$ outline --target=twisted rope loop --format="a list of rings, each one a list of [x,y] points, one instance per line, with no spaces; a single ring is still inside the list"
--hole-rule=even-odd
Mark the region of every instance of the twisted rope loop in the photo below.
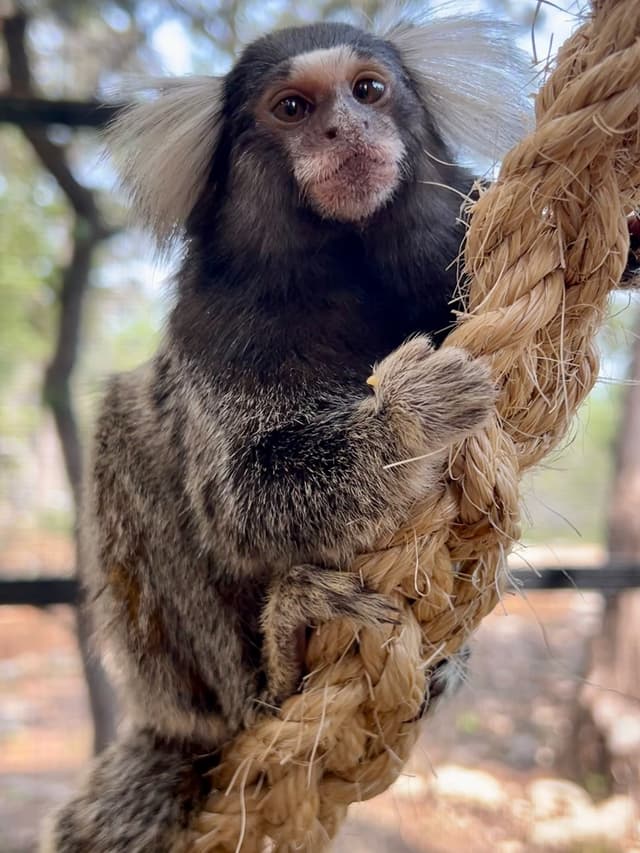
[[[609,292],[620,281],[629,247],[625,215],[638,200],[640,181],[640,4],[637,0],[599,0],[591,16],[560,50],[554,71],[536,98],[536,129],[504,159],[499,179],[474,203],[464,256],[471,283],[468,309],[444,345],[460,346],[490,361],[501,390],[496,417],[485,430],[456,448],[439,492],[430,496],[397,535],[375,552],[359,557],[354,567],[370,585],[394,597],[405,613],[401,627],[361,630],[356,643],[349,625],[337,621],[316,631],[309,645],[305,689],[285,702],[279,718],[262,720],[231,742],[213,779],[218,793],[211,796],[194,829],[194,849],[201,853],[263,850],[270,845],[279,851],[324,850],[338,829],[351,802],[372,797],[390,786],[401,770],[419,733],[416,720],[423,697],[427,669],[457,649],[499,599],[499,582],[506,554],[519,536],[519,476],[557,446],[567,432],[573,415],[597,379],[598,362],[594,338],[605,316]]]

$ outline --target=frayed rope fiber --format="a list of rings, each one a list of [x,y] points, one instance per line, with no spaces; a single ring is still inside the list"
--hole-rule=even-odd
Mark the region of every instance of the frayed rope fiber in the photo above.
[[[354,568],[371,586],[393,597],[403,611],[402,625],[362,629],[354,643],[353,628],[341,621],[325,625],[312,635],[307,656],[308,675],[303,691],[286,701],[278,717],[263,718],[229,744],[212,778],[215,789],[195,823],[193,851],[323,851],[337,832],[351,802],[371,798],[388,787],[400,773],[418,734],[418,721],[428,669],[457,650],[498,601],[506,555],[519,536],[519,477],[558,445],[567,432],[572,417],[597,379],[598,361],[594,338],[606,315],[609,294],[621,278],[629,248],[626,216],[640,196],[640,0],[602,0],[593,4],[591,15],[560,51],[552,74],[536,98],[536,128],[504,159],[499,179],[474,203],[464,251],[470,284],[469,305],[444,345],[462,347],[489,360],[501,390],[496,415],[490,425],[455,449],[440,490],[424,502],[392,541],[357,559]]]

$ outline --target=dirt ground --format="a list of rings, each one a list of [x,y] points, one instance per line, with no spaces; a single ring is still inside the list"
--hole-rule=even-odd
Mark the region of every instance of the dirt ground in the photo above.
[[[426,726],[409,768],[392,789],[373,801],[354,806],[334,849],[339,853],[451,853],[458,851],[513,853],[556,849],[584,853],[640,853],[636,805],[622,788],[607,789],[607,782],[596,774],[567,781],[577,700],[585,670],[589,637],[599,628],[600,596],[573,592],[531,593],[527,600],[514,596],[485,621],[474,639],[470,677],[461,691]],[[91,732],[80,662],[75,645],[72,613],[69,608],[0,607],[0,852],[23,853],[35,850],[38,827],[45,813],[68,796],[90,753]],[[33,557],[33,572],[38,573],[40,560],[58,571],[71,564],[69,551],[58,541]],[[10,547],[3,554],[2,566],[11,571],[12,553]]]

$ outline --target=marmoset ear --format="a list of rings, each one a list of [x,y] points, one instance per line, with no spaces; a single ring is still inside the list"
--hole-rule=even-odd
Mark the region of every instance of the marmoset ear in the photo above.
[[[130,199],[134,215],[142,224],[151,228],[161,246],[165,246],[178,235],[204,188],[208,171],[219,135],[223,86],[223,78],[193,76],[146,81],[137,87],[137,99],[121,111],[107,129],[105,136],[123,186]]]
[[[494,20],[484,15],[437,17],[403,15],[396,22],[380,21],[378,27],[379,33],[396,47],[420,97],[453,155],[471,159],[476,164],[479,160],[495,162],[525,134],[532,111],[532,103],[528,96],[534,76],[531,63],[526,53],[515,46],[516,28],[511,24]]]

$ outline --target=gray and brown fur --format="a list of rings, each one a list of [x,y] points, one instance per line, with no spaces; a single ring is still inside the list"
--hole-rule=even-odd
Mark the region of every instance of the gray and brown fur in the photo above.
[[[383,38],[340,24],[285,30],[250,45],[226,79],[165,84],[158,99],[128,110],[112,131],[134,206],[163,242],[181,233],[185,250],[173,308],[159,352],[148,364],[110,381],[98,420],[82,525],[83,564],[103,654],[119,684],[126,712],[126,733],[96,761],[80,793],[54,817],[47,844],[59,853],[155,853],[185,849],[189,820],[208,791],[204,771],[215,762],[219,746],[260,713],[268,712],[299,687],[306,628],[343,616],[357,626],[397,619],[392,604],[345,571],[354,556],[397,527],[439,476],[449,446],[482,425],[492,412],[495,392],[485,366],[456,349],[435,350],[427,333],[440,341],[451,322],[460,234],[458,194],[468,192],[473,178],[452,163],[451,127],[485,121],[480,94],[449,92],[451,104],[442,102],[446,76],[433,69],[433,91],[429,90],[429,24],[402,25]],[[306,126],[281,129],[271,111],[280,86],[314,99]],[[350,95],[354,77],[372,69],[388,87],[378,106],[356,102]],[[484,18],[461,25],[481,56],[494,32]],[[446,670],[440,669],[431,698],[442,691]],[[503,67],[513,69],[512,52],[502,45]],[[376,387],[365,384],[375,364]]]

